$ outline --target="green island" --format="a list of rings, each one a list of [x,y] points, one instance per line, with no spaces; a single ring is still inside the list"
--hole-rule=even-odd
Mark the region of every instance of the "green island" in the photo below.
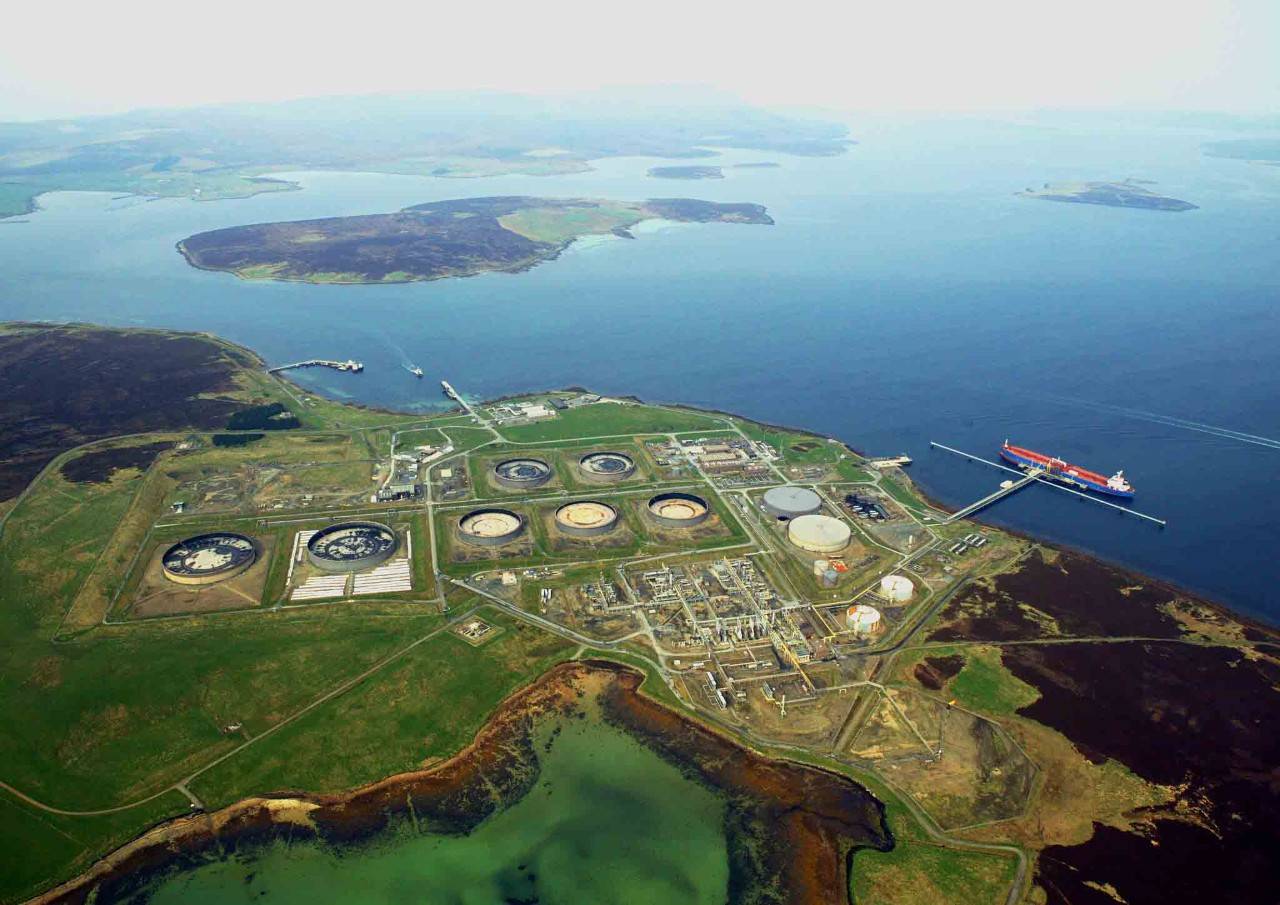
[[[613,846],[612,810],[641,795],[631,852],[644,864],[634,881],[647,900],[864,904],[1158,901],[1164,878],[1211,902],[1238,899],[1268,868],[1278,827],[1269,789],[1280,752],[1272,720],[1280,683],[1280,635],[1157,581],[971,521],[950,521],[892,461],[871,459],[832,439],[727,414],[565,390],[471,403],[426,416],[337,404],[270,373],[255,353],[208,335],[74,325],[0,324],[0,596],[0,720],[0,847],[13,854],[0,878],[0,902],[177,901],[221,870],[252,897],[290,847],[332,855],[379,840],[378,858],[409,852],[441,865],[472,837],[497,852],[542,845],[539,814],[582,815],[580,833]],[[568,876],[520,859],[491,881],[507,901],[534,901]],[[664,788],[614,800],[574,786],[627,768]],[[306,875],[348,891],[359,881],[318,855]],[[713,863],[675,890],[682,846]],[[120,382],[47,380],[70,361]]]
[[[517,273],[554,258],[581,236],[611,234],[631,239],[628,228],[649,219],[705,223],[712,222],[772,225],[764,206],[746,203],[718,203],[682,198],[650,199],[644,202],[506,196],[458,199],[411,206],[395,213],[258,224],[220,229],[193,235],[178,243],[178,249],[190,264],[201,269],[231,272],[244,279],[266,279],[329,283],[397,283],[467,276],[496,271]]]
[[[631,156],[684,158],[713,157],[718,153],[700,146],[700,136],[715,135],[717,146],[822,157],[843,154],[850,144],[844,125],[812,119],[782,116],[753,107],[720,103],[701,105],[694,112],[672,97],[634,109],[625,98],[603,110],[590,97],[547,100],[526,95],[435,94],[307,99],[267,104],[231,104],[181,110],[154,109],[99,116],[28,123],[0,123],[0,219],[34,212],[39,194],[57,191],[93,191],[207,201],[298,189],[298,184],[280,173],[318,170],[460,178],[506,175],[552,176],[590,171],[592,160]],[[489,111],[481,120],[474,115],[477,107]]]
[[[1197,205],[1178,199],[1160,195],[1145,187],[1144,181],[1130,179],[1116,182],[1079,182],[1052,184],[1046,183],[1040,189],[1028,188],[1016,194],[1020,197],[1032,198],[1051,201],[1176,212],[1198,209]]]
[[[648,175],[655,178],[693,180],[712,179],[724,179],[722,167],[716,166],[694,165],[686,165],[684,166],[658,166],[649,168]]]

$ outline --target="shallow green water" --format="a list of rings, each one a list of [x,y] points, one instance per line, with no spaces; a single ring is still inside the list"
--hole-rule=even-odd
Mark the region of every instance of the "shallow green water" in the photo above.
[[[341,851],[312,843],[269,846],[256,855],[208,864],[162,881],[149,898],[155,905],[247,902],[444,903],[451,905],[625,903],[632,905],[725,902],[728,874],[722,800],[628,737],[593,719],[566,721],[548,754],[538,747],[543,767],[536,788],[516,805],[485,822],[471,836],[455,838],[399,832],[379,844]]]

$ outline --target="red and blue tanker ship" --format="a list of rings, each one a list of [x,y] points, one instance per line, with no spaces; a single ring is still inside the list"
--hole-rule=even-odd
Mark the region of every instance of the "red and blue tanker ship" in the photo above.
[[[1044,472],[1044,477],[1107,495],[1127,499],[1134,498],[1134,490],[1121,470],[1109,478],[1099,473],[1073,465],[1059,458],[1045,455],[1028,449],[1012,445],[1006,440],[1000,452],[1001,458],[1025,470],[1038,469]]]

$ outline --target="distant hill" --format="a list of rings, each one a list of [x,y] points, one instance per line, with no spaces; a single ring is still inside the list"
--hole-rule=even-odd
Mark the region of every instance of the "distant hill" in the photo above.
[[[850,144],[844,125],[769,112],[712,94],[687,104],[671,94],[599,93],[558,97],[535,97],[501,93],[390,95],[307,99],[267,104],[236,104],[184,109],[142,110],[107,116],[0,125],[0,217],[28,212],[39,193],[60,189],[109,191],[207,200],[297,188],[288,182],[263,177],[273,171],[312,169],[462,177],[515,173],[546,175],[588,170],[590,160],[618,156],[641,156],[683,159],[717,156],[713,146],[819,156],[841,154]]]
[[[1260,138],[1258,139],[1239,139],[1208,143],[1203,146],[1204,153],[1215,157],[1273,162],[1280,162],[1280,139]]]

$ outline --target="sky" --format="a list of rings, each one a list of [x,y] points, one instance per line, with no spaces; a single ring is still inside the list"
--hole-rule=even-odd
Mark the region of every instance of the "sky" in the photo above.
[[[549,93],[653,83],[699,84],[727,91],[753,104],[856,110],[961,112],[1039,108],[1197,109],[1252,113],[1280,113],[1280,0],[934,0],[796,0],[770,4],[709,0],[454,2],[364,0],[356,4],[262,0],[192,4],[153,0],[72,0],[68,3],[18,3],[5,8],[6,47],[0,54],[0,119],[32,119],[138,108],[373,92],[489,89]]]

